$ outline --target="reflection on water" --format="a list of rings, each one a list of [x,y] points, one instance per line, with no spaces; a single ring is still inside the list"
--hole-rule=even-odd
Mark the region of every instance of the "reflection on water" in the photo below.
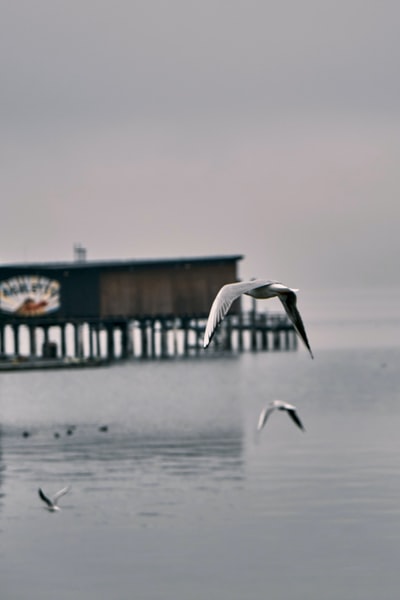
[[[257,600],[267,590],[273,600],[305,599],[393,600],[400,584],[397,560],[400,543],[400,459],[399,350],[349,350],[320,352],[312,362],[302,354],[246,355],[237,360],[199,361],[119,367],[91,373],[13,374],[2,380],[2,464],[7,468],[0,473],[1,515],[0,576],[10,598],[91,600],[138,597],[142,600],[203,600],[206,596],[220,600]],[[275,397],[296,404],[307,431],[303,434],[285,415],[275,413],[259,436],[254,434],[260,409]],[[36,491],[40,484],[50,495],[68,483],[73,486],[57,516],[44,511]]]
[[[93,426],[79,425],[73,435],[55,438],[52,430],[32,430],[28,438],[24,438],[19,428],[7,428],[4,436],[7,449],[7,458],[9,462],[20,463],[21,467],[15,466],[15,471],[26,471],[24,463],[29,462],[30,468],[44,468],[48,463],[54,469],[67,463],[70,468],[72,464],[99,466],[97,477],[101,478],[103,474],[102,470],[115,468],[121,471],[127,468],[129,463],[137,465],[141,463],[154,461],[168,469],[173,469],[176,474],[187,474],[203,468],[207,471],[227,470],[241,468],[243,459],[243,433],[240,429],[228,430],[218,428],[214,431],[194,431],[190,433],[168,432],[158,435],[114,430],[106,435],[99,433]]]
[[[244,476],[243,451],[243,431],[237,428],[226,429],[217,424],[213,430],[172,431],[147,433],[127,430],[115,422],[103,433],[93,424],[78,424],[71,435],[66,434],[67,427],[57,426],[62,435],[54,439],[53,427],[33,427],[28,438],[24,438],[20,427],[5,427],[6,464],[6,483],[7,518],[12,521],[20,520],[22,515],[34,515],[42,508],[37,496],[37,489],[40,485],[50,495],[65,485],[71,485],[71,493],[61,500],[62,513],[86,522],[118,525],[125,520],[135,520],[136,524],[145,527],[161,526],[180,513],[183,519],[191,519],[196,511],[199,517],[208,498],[214,503],[222,489],[240,486]]]

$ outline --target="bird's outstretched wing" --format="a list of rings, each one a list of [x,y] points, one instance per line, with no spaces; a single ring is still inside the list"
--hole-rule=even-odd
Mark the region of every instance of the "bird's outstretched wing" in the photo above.
[[[53,505],[53,502],[47,497],[41,488],[39,488],[38,491],[39,497],[50,507],[54,506]]]
[[[307,348],[312,358],[314,358],[306,333],[304,325],[300,314],[297,308],[297,301],[296,294],[290,290],[284,293],[279,294],[279,298],[288,316],[300,337]]]
[[[204,348],[207,348],[218,326],[224,318],[233,303],[240,295],[267,284],[271,282],[265,280],[254,280],[250,281],[227,284],[222,287],[217,294],[214,300],[209,313],[204,336]]]
[[[70,486],[66,486],[60,490],[54,495],[52,500],[54,505],[55,504],[56,504],[59,499],[60,498],[70,490]]]
[[[305,431],[305,429],[295,410],[293,409],[287,409],[287,411],[286,411],[291,418],[298,427],[303,431]]]
[[[259,431],[264,427],[267,420],[270,414],[273,412],[274,408],[269,407],[265,407],[261,412],[258,421],[257,427],[257,431]]]

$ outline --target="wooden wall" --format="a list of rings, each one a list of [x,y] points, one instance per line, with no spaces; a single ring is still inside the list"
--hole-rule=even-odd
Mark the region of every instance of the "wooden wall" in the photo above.
[[[236,261],[195,263],[189,262],[165,265],[160,264],[149,268],[138,268],[115,271],[105,271],[100,274],[100,316],[104,318],[122,315],[135,317],[167,315],[180,316],[207,316],[213,300],[220,287],[226,283],[237,281],[237,266]]]

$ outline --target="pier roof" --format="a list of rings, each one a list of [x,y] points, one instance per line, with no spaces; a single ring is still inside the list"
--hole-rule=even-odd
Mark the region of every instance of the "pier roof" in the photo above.
[[[46,262],[0,263],[0,271],[23,269],[31,271],[36,269],[45,270],[69,270],[73,269],[82,270],[100,269],[104,270],[111,269],[125,269],[146,268],[190,264],[201,264],[231,262],[235,262],[244,259],[243,255],[236,254],[234,255],[224,255],[185,257],[169,258],[152,258],[130,259],[81,260]]]

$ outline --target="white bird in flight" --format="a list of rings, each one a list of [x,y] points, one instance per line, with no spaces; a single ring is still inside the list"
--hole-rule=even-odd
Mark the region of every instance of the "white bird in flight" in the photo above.
[[[264,426],[267,420],[271,413],[275,410],[282,410],[287,412],[287,413],[298,427],[305,432],[305,429],[296,412],[296,406],[284,402],[280,400],[274,400],[266,407],[261,411],[258,422],[257,427],[257,431],[260,431]]]
[[[297,301],[296,292],[299,290],[290,288],[276,281],[256,279],[249,281],[241,282],[224,285],[219,291],[212,304],[208,318],[204,336],[204,348],[207,348],[218,326],[224,318],[232,304],[240,295],[244,294],[259,299],[266,299],[274,297],[278,297],[282,303],[287,315],[292,323],[296,331],[308,350],[312,358],[314,358],[308,340],[302,319],[296,305]]]
[[[58,491],[52,498],[47,497],[41,488],[38,489],[38,493],[40,498],[45,502],[47,510],[53,512],[61,510],[59,506],[58,507],[58,502],[59,498],[65,494],[70,490],[70,486],[67,486]]]

